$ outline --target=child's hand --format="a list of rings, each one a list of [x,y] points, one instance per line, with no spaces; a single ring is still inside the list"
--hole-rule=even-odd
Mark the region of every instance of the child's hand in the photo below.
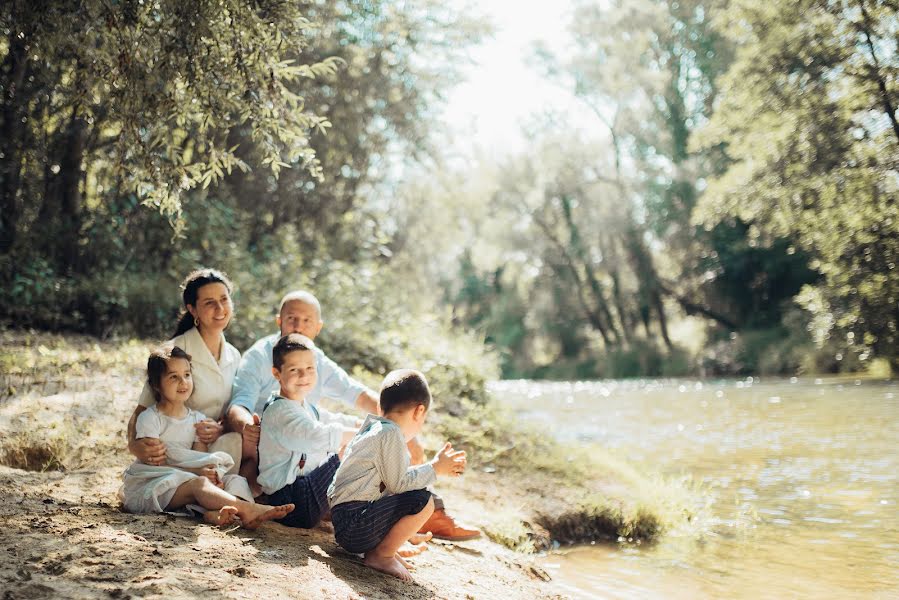
[[[214,464],[210,464],[205,466],[200,469],[200,475],[207,478],[215,485],[220,488],[223,488],[224,486],[219,476]]]
[[[261,430],[261,421],[259,415],[254,413],[252,416],[252,423],[245,423],[243,427],[242,434],[243,440],[245,444],[249,444],[254,446],[258,444]]]
[[[201,442],[208,445],[213,443],[221,436],[223,429],[223,425],[211,419],[206,419],[195,424],[197,439]]]
[[[431,463],[435,471],[438,475],[451,476],[457,476],[463,473],[466,465],[465,451],[453,451],[451,443],[446,442],[443,447],[437,454]]]

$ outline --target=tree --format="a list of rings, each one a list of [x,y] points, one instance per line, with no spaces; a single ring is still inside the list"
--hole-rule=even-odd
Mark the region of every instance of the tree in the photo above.
[[[308,63],[298,60],[313,26],[298,3],[264,0],[250,4],[236,0],[85,2],[13,0],[0,7],[0,27],[7,36],[0,45],[0,89],[2,93],[0,155],[0,253],[9,252],[24,232],[33,232],[24,244],[42,243],[62,269],[84,268],[79,259],[89,207],[129,193],[178,222],[184,191],[213,184],[234,169],[248,170],[251,165],[238,158],[227,138],[234,128],[245,127],[259,155],[258,164],[277,172],[287,164],[300,163],[315,175],[319,172],[309,140],[310,131],[328,126],[327,121],[304,109],[302,91],[294,84],[334,72],[339,62],[330,58]]]
[[[430,120],[468,45],[486,30],[473,11],[426,3],[262,0],[254,2],[93,1],[57,2],[8,2],[0,6],[0,131],[0,312],[3,317],[25,325],[74,328],[104,334],[131,326],[143,335],[162,335],[177,304],[177,281],[199,264],[221,267],[238,280],[238,293],[254,297],[231,332],[237,337],[255,335],[257,324],[270,321],[270,306],[286,286],[309,285],[327,295],[346,296],[348,281],[335,273],[354,273],[361,291],[368,280],[379,281],[403,230],[396,225],[394,199],[387,195],[398,164],[409,156],[426,161],[433,140]]]
[[[264,173],[237,173],[231,182],[253,216],[250,246],[255,248],[283,222],[296,222],[302,250],[329,255],[340,260],[384,259],[384,249],[391,244],[396,171],[414,168],[414,163],[433,159],[435,152],[432,124],[446,90],[457,80],[459,67],[465,63],[467,49],[489,30],[472,7],[453,7],[434,0],[407,3],[384,0],[350,3],[328,0],[312,4],[308,15],[323,25],[310,34],[309,58],[318,62],[332,56],[344,65],[305,96],[305,105],[334,125],[309,137],[321,167],[321,178],[302,169],[285,170],[277,180]]]
[[[846,345],[867,357],[872,350],[897,364],[897,329],[899,322],[899,279],[895,276],[899,253],[899,185],[896,174],[899,163],[899,130],[896,126],[898,64],[894,50],[898,11],[894,3],[859,0],[851,2],[816,1],[756,3],[741,0],[720,17],[719,29],[728,31],[739,47],[734,64],[722,81],[722,88],[728,90],[697,142],[699,148],[725,146],[731,164],[725,173],[713,179],[701,201],[697,220],[708,227],[735,217],[757,225],[752,237],[761,241],[777,236],[792,235],[798,247],[810,254],[823,279],[804,288],[798,299],[814,316],[819,341],[840,333]]]
[[[787,265],[793,277],[806,280],[810,275],[800,255],[783,255],[789,241],[779,241],[763,248],[750,248],[745,237],[750,228],[744,223],[723,222],[708,231],[691,223],[691,217],[707,177],[722,172],[728,161],[720,146],[691,147],[691,136],[713,113],[719,93],[718,80],[731,64],[734,44],[715,28],[714,15],[727,12],[727,3],[698,0],[645,0],[613,3],[605,7],[586,2],[577,5],[571,27],[576,47],[568,57],[542,52],[549,74],[568,87],[591,109],[606,130],[616,163],[601,174],[622,188],[622,200],[633,205],[629,256],[642,278],[641,295],[647,308],[662,314],[662,297],[673,299],[687,314],[699,314],[729,331],[761,325],[745,307],[765,303],[773,307],[773,324],[778,323],[783,302],[796,292],[776,286],[767,278],[766,263]],[[664,259],[657,268],[647,248],[647,240],[663,248]],[[754,258],[734,256],[734,248],[745,248]],[[731,250],[715,246],[726,239]],[[741,277],[745,285],[733,285]]]

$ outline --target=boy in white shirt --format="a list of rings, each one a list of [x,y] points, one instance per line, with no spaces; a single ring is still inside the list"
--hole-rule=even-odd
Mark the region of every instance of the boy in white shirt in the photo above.
[[[272,372],[280,384],[280,393],[273,393],[262,410],[259,446],[259,473],[258,482],[267,496],[258,500],[275,506],[282,504],[280,498],[291,498],[295,509],[278,522],[291,527],[311,528],[316,526],[328,509],[326,491],[339,465],[338,454],[358,430],[359,420],[352,416],[330,412],[306,402],[306,397],[316,385],[316,366],[313,341],[299,334],[293,333],[281,337],[274,347]]]
[[[383,417],[370,414],[348,446],[328,492],[336,541],[349,552],[364,553],[366,565],[407,581],[412,579],[405,562],[397,553],[400,547],[424,525],[434,511],[434,499],[426,487],[434,482],[437,475],[457,476],[465,470],[465,451],[454,451],[448,442],[430,463],[410,467],[410,457],[405,444],[422,429],[431,401],[431,394],[424,376],[419,371],[399,370],[388,374],[381,386],[380,401]]]

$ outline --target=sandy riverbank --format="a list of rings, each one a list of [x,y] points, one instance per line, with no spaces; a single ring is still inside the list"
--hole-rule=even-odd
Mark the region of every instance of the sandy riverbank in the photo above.
[[[413,561],[415,582],[409,585],[364,567],[358,558],[340,550],[327,527],[310,531],[296,530],[270,523],[255,531],[218,529],[184,517],[124,514],[116,497],[120,475],[131,459],[124,449],[123,424],[133,408],[140,383],[139,365],[146,352],[143,343],[97,343],[88,339],[28,338],[6,332],[3,341],[3,393],[0,397],[0,433],[4,463],[41,462],[50,468],[44,472],[0,467],[0,598],[35,598],[216,597],[229,598],[552,598],[558,595],[530,556],[511,551],[487,539],[456,544],[431,542],[427,551]],[[454,513],[482,527],[497,514],[497,506],[488,504],[501,495],[502,485],[493,477],[469,477],[442,490]]]

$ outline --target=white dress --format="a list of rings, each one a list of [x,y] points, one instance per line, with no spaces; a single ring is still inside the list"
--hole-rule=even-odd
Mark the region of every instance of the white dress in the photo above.
[[[211,464],[215,466],[225,490],[233,495],[250,502],[254,500],[246,479],[238,475],[225,475],[234,465],[233,459],[225,452],[208,453],[191,450],[196,438],[195,424],[207,418],[203,414],[189,409],[186,417],[178,419],[160,413],[155,405],[138,415],[136,426],[136,439],[147,437],[158,438],[166,445],[167,465],[158,466],[148,465],[135,460],[123,473],[124,482],[119,494],[126,510],[135,513],[164,512],[181,484],[200,476],[175,467],[196,468]]]
[[[194,327],[183,334],[173,338],[169,342],[184,350],[192,356],[192,377],[195,389],[186,403],[187,407],[215,420],[222,419],[231,396],[232,385],[240,360],[240,352],[222,336],[222,347],[221,356],[218,362],[211,354],[198,330]],[[222,451],[229,454],[235,463],[230,472],[236,473],[239,468],[242,455],[242,439],[240,433],[230,432],[222,435],[208,447],[211,452]],[[138,401],[139,405],[148,408],[156,405],[155,396],[149,384],[145,382]]]

